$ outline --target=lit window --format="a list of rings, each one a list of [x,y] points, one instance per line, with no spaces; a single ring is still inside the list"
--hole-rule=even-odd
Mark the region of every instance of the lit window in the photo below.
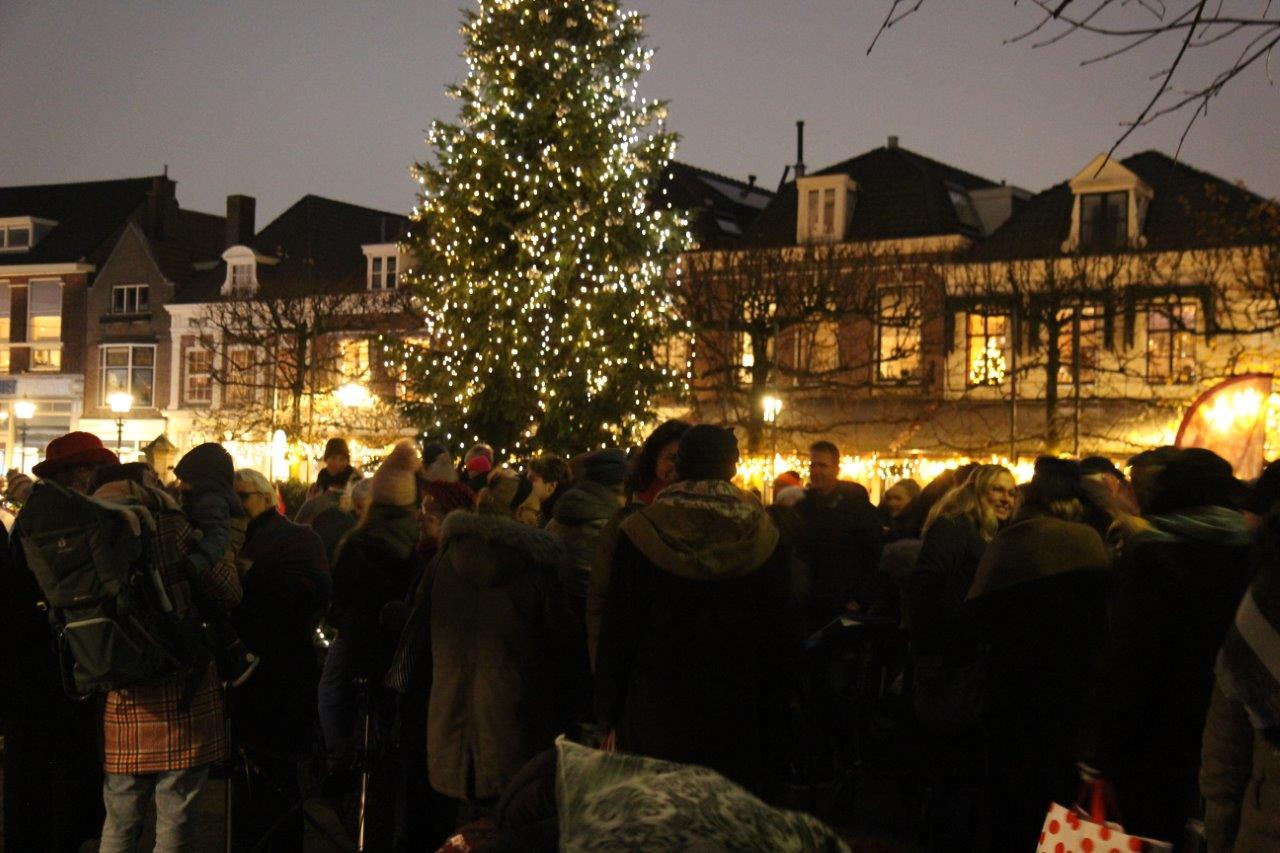
[[[112,287],[112,299],[111,314],[130,314],[146,312],[149,308],[149,286],[145,284],[136,284],[134,285],[120,285]]]
[[[1128,192],[1115,192],[1082,194],[1080,198],[1080,244],[1082,248],[1099,249],[1112,249],[1124,246],[1128,239]]]
[[[189,403],[210,403],[212,399],[212,353],[205,348],[194,347],[186,350],[184,360],[184,398]]]
[[[229,405],[240,405],[253,402],[256,397],[258,381],[258,372],[255,362],[253,348],[246,346],[228,347],[226,355],[226,374],[223,394],[224,402]]]
[[[372,290],[391,290],[396,287],[398,276],[398,259],[396,255],[372,256],[370,262],[368,287]]]
[[[101,346],[100,358],[99,405],[106,408],[109,394],[123,392],[132,394],[134,405],[140,407],[150,407],[153,403],[155,347],[148,345]]]
[[[796,366],[799,370],[817,374],[830,372],[838,369],[841,365],[839,341],[840,323],[833,320],[820,320],[804,324],[796,332]]]
[[[342,378],[349,382],[360,382],[368,379],[370,366],[370,348],[368,339],[342,341],[341,349],[342,365],[341,370]]]
[[[1075,342],[1078,337],[1080,348],[1079,374],[1081,385],[1095,382],[1099,355],[1101,349],[1103,328],[1101,313],[1097,306],[1081,306],[1075,308],[1063,309],[1058,312],[1059,328],[1057,345],[1060,358],[1058,373],[1058,384],[1072,385],[1075,368]]]
[[[1008,344],[1007,337],[1008,316],[968,313],[966,326],[967,382],[970,386],[997,385],[1002,383],[1007,373],[1007,364],[1005,353]]]
[[[1195,335],[1197,324],[1197,304],[1190,301],[1177,301],[1152,307],[1147,312],[1147,376],[1151,383],[1191,384],[1196,380],[1195,345]]]
[[[11,368],[10,351],[7,344],[11,339],[11,286],[6,283],[0,285],[0,347],[0,373],[9,373]]]
[[[740,384],[751,385],[755,361],[755,357],[751,337],[746,334],[738,334],[738,380]]]
[[[903,383],[919,381],[920,375],[921,330],[920,325],[920,286],[910,286],[882,290],[879,297],[877,330],[878,338],[877,381],[888,383]]]
[[[656,348],[655,357],[659,365],[673,374],[684,376],[688,371],[691,352],[691,339],[689,335],[678,334],[670,337],[661,345]]]
[[[27,338],[33,345],[31,352],[31,369],[36,370],[59,370],[61,365],[62,286],[60,282],[33,282],[29,285],[28,304],[28,323]],[[42,343],[57,343],[57,347],[40,347],[35,345]]]
[[[232,265],[231,272],[231,288],[235,290],[251,290],[254,286],[254,264],[250,263],[237,263]]]

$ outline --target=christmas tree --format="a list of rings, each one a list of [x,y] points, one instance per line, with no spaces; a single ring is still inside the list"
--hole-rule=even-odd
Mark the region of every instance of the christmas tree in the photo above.
[[[463,22],[468,78],[449,92],[462,103],[457,123],[435,122],[428,135],[432,157],[414,168],[422,190],[408,247],[418,261],[412,278],[429,333],[429,344],[406,354],[407,412],[430,437],[458,449],[477,440],[490,441],[503,456],[541,449],[573,451],[628,439],[651,415],[656,397],[683,388],[688,368],[659,363],[654,350],[685,325],[675,318],[670,275],[688,241],[683,216],[659,203],[657,182],[673,154],[676,138],[661,128],[664,104],[640,98],[636,86],[653,53],[644,46],[643,18],[607,0],[482,0]]]

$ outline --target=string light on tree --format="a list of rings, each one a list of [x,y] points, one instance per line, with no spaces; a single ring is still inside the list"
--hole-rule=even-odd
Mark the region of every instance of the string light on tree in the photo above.
[[[414,169],[421,191],[408,247],[420,261],[412,276],[431,337],[430,347],[409,347],[401,364],[414,400],[407,405],[433,435],[460,447],[479,434],[505,454],[591,446],[630,437],[650,416],[652,401],[664,392],[684,390],[688,366],[659,363],[654,351],[686,326],[676,315],[668,272],[690,240],[681,214],[649,203],[659,177],[674,153],[676,137],[660,129],[665,106],[638,97],[638,79],[651,63],[640,16],[606,0],[481,0],[462,25],[468,76],[449,92],[461,103],[456,123],[435,122],[426,139],[433,155]]]

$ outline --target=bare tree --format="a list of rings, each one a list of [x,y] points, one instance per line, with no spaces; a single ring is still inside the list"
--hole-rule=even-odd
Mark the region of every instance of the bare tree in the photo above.
[[[921,306],[929,258],[909,257],[884,243],[837,243],[689,253],[684,258],[684,281],[678,292],[679,307],[692,326],[697,344],[693,385],[696,403],[704,417],[746,425],[749,451],[760,451],[765,426],[763,399],[781,393],[810,405],[789,405],[789,429],[824,433],[838,424],[837,406],[812,405],[816,401],[836,402],[872,385],[919,381]],[[890,329],[889,337],[877,336],[877,329]]]
[[[1005,43],[1027,43],[1038,49],[1070,39],[1092,38],[1104,46],[1080,62],[1083,66],[1102,62],[1150,45],[1163,45],[1165,63],[1152,72],[1153,92],[1112,146],[1110,155],[1138,128],[1175,114],[1189,114],[1179,142],[1179,150],[1196,120],[1207,113],[1210,102],[1247,69],[1256,65],[1266,65],[1280,40],[1280,5],[1269,2],[1232,2],[1228,0],[1050,0],[1029,0],[1038,12],[1034,25],[1006,39]],[[925,0],[889,0],[886,16],[868,48],[868,54],[887,30],[921,10]],[[1190,56],[1209,54],[1207,76],[1195,76],[1189,68]]]
[[[200,321],[199,346],[208,359],[209,396],[216,404],[201,414],[201,425],[211,432],[236,438],[264,438],[281,428],[289,439],[312,443],[335,429],[376,439],[394,436],[402,426],[391,403],[383,398],[395,395],[394,377],[384,368],[377,334],[415,326],[405,293],[326,293],[291,296],[270,296],[240,291],[208,304]]]

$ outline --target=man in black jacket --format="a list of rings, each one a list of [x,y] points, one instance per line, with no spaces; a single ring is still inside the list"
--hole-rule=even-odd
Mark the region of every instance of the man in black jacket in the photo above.
[[[847,609],[870,609],[876,604],[878,585],[876,580],[883,541],[881,524],[865,488],[857,483],[839,480],[839,449],[830,441],[819,441],[810,446],[810,480],[806,495],[795,507],[805,524],[800,541],[800,554],[811,570],[811,590],[805,611],[808,629],[816,630]]]

